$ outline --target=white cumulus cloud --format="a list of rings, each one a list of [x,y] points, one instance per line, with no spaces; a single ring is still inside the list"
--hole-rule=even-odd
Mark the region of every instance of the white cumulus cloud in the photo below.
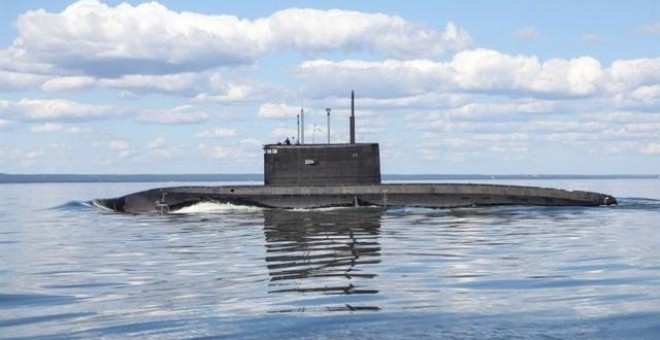
[[[10,71],[4,70],[0,66],[0,90],[7,91],[23,90],[32,88],[45,81],[48,77],[41,75],[19,72]]]
[[[347,60],[342,61],[314,60],[301,63],[298,68],[299,76],[304,85],[304,92],[314,97],[341,96],[348,88],[358,88],[363,96],[375,98],[391,98],[417,96],[430,93],[466,92],[514,97],[557,98],[611,96],[624,92],[629,94],[643,86],[650,86],[660,84],[660,58],[646,58],[614,61],[609,67],[603,67],[597,59],[587,56],[565,59],[554,58],[543,61],[532,55],[511,55],[488,49],[477,49],[458,52],[450,61],[444,62],[425,59],[417,60],[395,60],[373,61]],[[641,98],[646,98],[656,91],[651,87],[638,94]]]
[[[258,116],[262,118],[269,118],[278,119],[295,117],[296,115],[300,113],[300,107],[285,104],[277,103],[263,103],[259,108],[258,112]]]
[[[64,76],[60,77],[55,77],[48,80],[44,82],[41,86],[42,89],[48,91],[56,91],[71,90],[82,89],[86,87],[89,87],[95,84],[95,80],[93,77],[85,76]]]
[[[224,138],[236,136],[236,130],[232,129],[224,128],[214,128],[216,129],[206,130],[202,131],[194,135],[195,138]]]
[[[180,94],[190,93],[194,90],[203,88],[204,84],[206,80],[204,74],[187,73],[183,73],[163,75],[147,75],[143,74],[127,75],[117,78],[104,78],[97,81],[98,86],[104,88],[113,88],[141,92],[145,91]]]
[[[46,124],[42,124],[34,126],[29,129],[30,132],[53,132],[60,131],[64,129],[63,125],[54,123],[44,123]]]
[[[613,62],[608,73],[610,78],[608,84],[613,92],[625,91],[637,88],[641,86],[650,85],[655,85],[660,84],[660,57],[656,58],[644,58],[624,60],[617,60]]]
[[[107,105],[93,104],[88,104],[62,99],[29,99],[25,98],[17,101],[0,100],[0,115],[4,114],[19,120],[28,121],[50,121],[57,120],[61,121],[68,120],[87,120],[105,118],[109,118],[123,114],[111,106]]]
[[[367,13],[334,9],[325,11],[313,9],[294,8],[277,12],[265,19],[255,21],[268,40],[271,49],[291,48],[301,50],[371,50],[387,55],[402,57],[414,55],[438,55],[448,50],[455,51],[467,48],[471,42],[469,34],[451,22],[447,23],[443,33],[407,21],[401,17],[377,13]]]
[[[195,98],[196,100],[207,101],[230,102],[240,102],[258,98],[263,95],[266,91],[261,91],[266,89],[265,85],[249,82],[230,82],[219,84],[216,82],[212,82],[210,92],[205,92],[198,94]]]
[[[229,15],[210,15],[188,12],[176,12],[157,2],[151,2],[134,5],[123,3],[114,7],[95,0],[82,0],[72,4],[59,13],[51,13],[44,10],[29,11],[18,18],[16,25],[19,35],[11,46],[0,52],[0,67],[11,71],[99,77],[110,78],[133,74],[168,74],[199,71],[220,66],[231,66],[253,63],[262,53],[281,50],[318,51],[371,51],[394,57],[435,56],[447,51],[457,51],[467,48],[471,42],[469,34],[451,22],[446,24],[444,31],[435,30],[393,15],[333,9],[329,10],[294,8],[278,11],[268,16],[251,20]],[[46,87],[53,89],[79,85],[80,79],[57,80]]]
[[[208,120],[209,116],[207,113],[191,105],[181,105],[171,109],[159,110],[147,110],[139,113],[137,118],[138,122],[156,124],[194,124],[201,123]]]

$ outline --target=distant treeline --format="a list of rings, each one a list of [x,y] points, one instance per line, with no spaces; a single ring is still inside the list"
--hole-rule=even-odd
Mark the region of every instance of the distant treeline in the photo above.
[[[263,174],[137,174],[133,175],[127,174],[115,175],[107,174],[9,174],[0,173],[0,183],[87,183],[140,182],[225,182],[229,181],[240,182],[263,182]],[[491,175],[469,174],[385,174],[381,177],[385,181],[418,181],[441,180],[544,180],[569,179],[647,179],[660,178],[658,175],[541,175]]]
[[[660,178],[660,175],[580,175],[572,174],[550,175],[529,175],[519,174],[497,175],[471,174],[386,174],[382,176],[384,180],[488,180],[492,179],[501,180],[534,180],[577,179],[649,179]]]
[[[117,182],[203,182],[226,181],[263,181],[263,174],[137,174],[133,175],[129,174],[122,174],[118,175],[110,174],[15,174],[0,174],[0,183],[101,183],[106,182],[110,183]]]

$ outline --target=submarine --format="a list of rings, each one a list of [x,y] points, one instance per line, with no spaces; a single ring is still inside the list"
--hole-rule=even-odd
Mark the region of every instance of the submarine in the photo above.
[[[115,198],[92,200],[93,205],[118,212],[133,214],[167,214],[198,203],[208,202],[280,209],[305,209],[360,206],[446,208],[512,205],[529,206],[606,206],[618,203],[612,195],[585,191],[577,191],[529,186],[457,183],[381,183],[379,143],[355,143],[355,96],[351,90],[351,114],[349,118],[349,143],[330,143],[329,137],[327,144],[304,144],[304,129],[300,129],[300,121],[304,122],[304,111],[299,116],[299,140],[294,144],[289,142],[263,145],[264,185],[187,186],[165,187],[142,191]]]

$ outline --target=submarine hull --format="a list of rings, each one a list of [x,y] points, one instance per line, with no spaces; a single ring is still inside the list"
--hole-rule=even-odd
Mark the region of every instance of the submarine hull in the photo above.
[[[540,187],[476,184],[449,184],[390,184],[327,186],[195,186],[158,188],[139,192],[116,198],[93,200],[94,205],[115,211],[133,214],[168,213],[202,202],[214,202],[270,208],[293,209],[305,209],[354,206],[402,206],[436,208],[447,208],[477,206],[513,205],[546,206],[596,206],[616,204],[616,199],[609,195],[584,191],[572,191]]]

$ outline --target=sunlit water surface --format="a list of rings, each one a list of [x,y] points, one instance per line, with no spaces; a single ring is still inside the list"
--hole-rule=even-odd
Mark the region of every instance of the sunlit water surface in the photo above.
[[[0,184],[0,338],[238,338],[382,338],[571,339],[657,339],[660,335],[660,184],[656,178],[643,180],[505,181],[509,184],[526,184],[599,191],[617,195],[621,204],[615,207],[583,208],[549,207],[509,207],[445,209],[391,208],[355,208],[288,211],[205,204],[171,215],[134,216],[103,211],[86,203],[96,197],[111,197],[173,183]]]

